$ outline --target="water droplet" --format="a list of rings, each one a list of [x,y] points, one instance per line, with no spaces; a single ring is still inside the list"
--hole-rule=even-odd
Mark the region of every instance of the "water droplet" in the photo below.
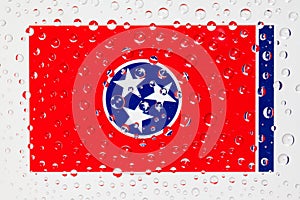
[[[180,181],[180,185],[185,186],[186,184],[186,180],[183,179]]]
[[[15,58],[17,60],[15,61],[22,62],[24,60],[24,56],[21,54],[17,54]]]
[[[60,141],[56,141],[54,144],[54,149],[57,150],[61,150],[63,146],[62,142]]]
[[[167,8],[160,8],[158,11],[158,15],[161,19],[165,19],[169,16],[169,12]]]
[[[83,111],[88,109],[90,105],[90,103],[88,101],[84,100],[80,102],[79,105],[80,109]]]
[[[2,27],[6,25],[6,21],[2,19],[0,21],[0,26],[2,26]]]
[[[235,144],[240,145],[243,143],[243,139],[244,140],[242,136],[236,136],[234,140],[235,142]]]
[[[152,17],[153,16],[152,11],[149,10],[145,12],[145,17],[148,19]]]
[[[197,19],[202,20],[206,17],[206,11],[203,9],[198,9],[195,11],[195,15]]]
[[[287,77],[291,76],[290,75],[290,70],[288,68],[284,68],[284,70],[283,68],[281,72],[282,76]]]
[[[279,53],[279,57],[282,59],[286,59],[288,56],[288,55],[287,51],[280,51]]]
[[[264,51],[262,55],[263,60],[268,61],[270,61],[271,60],[273,56],[271,52],[269,51]]]
[[[268,181],[265,179],[261,181],[261,183],[263,186],[267,186],[268,185]]]
[[[225,70],[224,68],[223,74],[224,78],[229,79],[233,77],[234,73],[233,69],[231,68],[226,68]]]
[[[265,107],[263,111],[263,114],[265,118],[269,119],[273,117],[274,115],[274,111],[272,107]]]
[[[271,18],[272,16],[272,11],[268,9],[268,11],[267,9],[264,13],[264,16],[267,18]]]
[[[74,26],[79,27],[81,25],[82,21],[81,20],[77,18],[78,19],[74,19],[74,20],[73,23],[74,21]]]
[[[122,171],[120,168],[115,168],[113,171],[113,175],[118,178],[121,177],[123,172]]]
[[[229,57],[233,60],[238,60],[240,58],[241,54],[240,50],[236,48],[232,48],[229,52]]]
[[[186,4],[181,4],[179,7],[179,12],[180,10],[181,14],[185,14],[188,13],[189,9],[188,5]]]
[[[268,4],[272,6],[276,4],[276,0],[268,0]]]
[[[143,0],[136,0],[135,3],[136,8],[141,8],[145,5],[144,4]]]
[[[30,36],[32,36],[34,33],[34,29],[32,27],[28,27],[25,32]]]
[[[188,168],[190,165],[190,160],[187,158],[183,158],[182,160],[181,158],[180,164],[181,162],[181,167],[184,169]]]
[[[75,14],[79,12],[79,10],[78,6],[73,6],[72,8],[72,12]]]
[[[254,115],[250,112],[245,112],[244,115],[244,120],[247,122],[249,122],[253,119]]]
[[[273,85],[273,88],[277,90],[281,90],[283,86],[282,82],[280,81],[275,81]],[[300,90],[300,85],[299,87],[299,92]]]
[[[133,11],[132,8],[128,8],[127,7],[126,12],[128,15],[132,14]]]
[[[191,117],[189,115],[183,114],[182,115],[180,122],[180,126],[183,127],[188,127],[191,123]]]
[[[216,11],[218,11],[220,8],[220,4],[216,2],[217,3],[213,3],[212,8]]]
[[[117,1],[113,1],[111,4],[111,8],[115,11],[117,11],[119,8],[119,3]]]
[[[293,135],[288,133],[284,135],[283,135],[282,139],[282,143],[287,146],[292,146],[293,145],[295,140]]]
[[[10,34],[6,34],[4,37],[4,38],[6,42],[10,42],[13,41],[13,36]]]
[[[78,173],[77,170],[73,169],[74,170],[71,170],[70,174],[72,175],[70,176],[76,177]],[[78,186],[79,188],[79,185]]]
[[[231,21],[228,26],[230,30],[236,30],[237,27],[237,23],[235,21]]]
[[[211,126],[216,123],[216,116],[215,116],[211,113],[207,113],[209,114],[206,114],[204,118],[204,122],[206,126]]]
[[[93,31],[97,30],[98,28],[98,23],[97,22],[93,20],[94,21],[90,21],[89,24],[89,29]]]
[[[218,35],[218,39],[222,41],[225,40],[226,36],[227,35],[223,32],[220,32]]]
[[[300,84],[299,84],[298,85],[297,84],[295,88],[296,92],[300,92]]]
[[[121,192],[120,194],[120,198],[123,199],[127,198],[126,197],[126,193],[125,192]]]
[[[229,3],[233,5],[235,5],[237,2],[237,0],[229,0]]]
[[[284,154],[280,154],[278,157],[278,163],[282,165],[287,165],[289,162],[289,156],[288,155],[283,153]]]
[[[298,13],[294,12],[290,12],[289,15],[289,19],[292,21],[296,21],[298,18]]]
[[[202,44],[204,41],[204,36],[201,34],[197,34],[194,38],[194,43],[198,45]]]
[[[193,188],[191,192],[192,194],[192,196],[196,197],[200,195],[200,191],[199,188]]]
[[[129,185],[130,183],[130,186],[134,187],[136,185],[136,181],[134,180],[130,180]]]
[[[210,183],[213,184],[217,184],[219,181],[218,177],[214,175],[210,177]]]
[[[245,8],[241,10],[240,13],[240,17],[245,20],[246,20],[246,21],[250,19],[252,14],[250,10],[246,8]]]
[[[31,93],[28,91],[24,91],[22,94],[23,98],[27,100],[31,97]]]
[[[286,40],[287,38],[288,40],[291,35],[291,30],[288,28],[284,28],[280,29],[280,30],[279,34],[281,38],[285,40]]]
[[[107,28],[110,30],[114,30],[117,26],[117,24],[115,20],[109,20],[107,23]]]
[[[85,190],[90,190],[91,188],[91,184],[86,184],[85,188],[87,189]]]
[[[51,47],[54,48],[58,48],[60,45],[60,40],[56,38],[57,39],[53,39],[51,42]]]
[[[54,26],[58,26],[61,25],[61,20],[59,19],[54,19],[53,23],[54,21]]]
[[[269,164],[269,160],[266,158],[262,158],[261,161],[261,165],[263,166],[267,166]]]
[[[209,21],[207,24],[207,29],[210,31],[214,31],[216,28],[216,23],[213,21]]]

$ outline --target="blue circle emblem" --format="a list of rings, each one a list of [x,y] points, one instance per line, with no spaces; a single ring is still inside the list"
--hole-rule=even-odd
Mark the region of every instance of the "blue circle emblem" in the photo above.
[[[132,137],[148,138],[154,135],[158,135],[162,133],[164,128],[173,124],[176,120],[180,112],[181,104],[181,91],[178,80],[170,70],[160,63],[152,64],[147,59],[141,59],[128,62],[122,65],[116,69],[114,75],[109,81],[109,85],[104,89],[103,96],[103,104],[105,112],[110,121],[115,128],[125,134]]]

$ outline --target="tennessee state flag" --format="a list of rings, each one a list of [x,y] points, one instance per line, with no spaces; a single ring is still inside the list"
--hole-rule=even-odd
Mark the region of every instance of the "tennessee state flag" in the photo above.
[[[204,26],[157,26],[153,24],[149,26],[98,26],[96,22],[91,22],[89,26],[30,26],[34,33],[30,38],[30,122],[31,126],[30,137],[30,168],[32,172],[97,171],[112,172],[117,169],[124,171],[137,172],[155,171],[172,172],[237,172],[273,171],[273,135],[272,128],[274,123],[273,76],[274,33],[273,26],[239,25],[232,23],[228,26],[218,25],[211,23]]]

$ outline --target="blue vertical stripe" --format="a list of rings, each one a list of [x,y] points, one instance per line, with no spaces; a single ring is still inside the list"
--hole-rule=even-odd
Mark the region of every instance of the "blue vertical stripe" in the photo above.
[[[274,26],[265,25],[263,28],[259,29],[259,48],[260,46],[259,55],[259,87],[258,91],[259,105],[259,171],[262,172],[274,171],[274,132],[272,129],[274,125],[274,91],[273,87],[274,79]]]

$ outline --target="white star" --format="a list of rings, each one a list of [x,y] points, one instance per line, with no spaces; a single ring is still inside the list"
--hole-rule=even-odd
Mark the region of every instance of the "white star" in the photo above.
[[[172,83],[169,83],[169,84],[162,88],[159,85],[155,84],[154,87],[154,92],[148,96],[146,97],[145,98],[145,99],[156,100],[158,102],[162,103],[162,105],[165,101],[172,102],[176,102],[168,93],[171,87]]]
[[[125,112],[127,113],[129,117],[125,123],[126,125],[130,125],[136,123],[138,123],[138,128],[141,133],[142,133],[142,123],[143,121],[148,119],[153,118],[153,116],[146,114],[142,113],[144,112],[138,108],[138,107],[134,110],[124,107]]]
[[[137,86],[146,78],[134,79],[133,78],[129,69],[128,68],[125,77],[125,79],[123,80],[114,81],[116,84],[123,88],[122,92],[122,96],[124,97],[131,92],[132,93],[140,97],[141,96],[137,88]]]

